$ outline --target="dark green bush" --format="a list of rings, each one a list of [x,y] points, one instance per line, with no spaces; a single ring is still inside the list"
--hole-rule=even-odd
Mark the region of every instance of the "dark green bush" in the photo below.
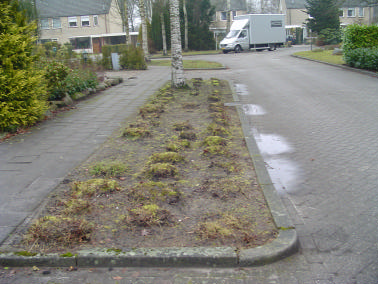
[[[353,67],[372,70],[378,70],[378,26],[368,26],[350,25],[344,30],[343,45],[344,59],[347,64]]]
[[[359,48],[370,48],[378,46],[378,26],[368,26],[364,25],[360,26],[355,24],[356,25],[351,25],[345,28],[344,32],[343,41],[343,48],[344,52],[348,52],[349,50],[353,50]]]
[[[127,45],[125,44],[119,44],[117,45],[106,45],[102,47],[102,56],[103,56],[102,60],[102,64],[104,68],[108,69],[112,69],[111,53],[116,53],[120,54],[126,51],[127,49]]]
[[[11,7],[7,5],[7,1],[4,3],[0,1],[0,104],[0,131],[4,131],[15,130],[19,127],[31,125],[43,117],[46,107],[46,87],[42,72],[36,69],[34,65],[36,58],[31,55],[36,38],[36,24],[27,24],[26,20],[22,13],[18,12],[15,6]]]
[[[147,66],[142,48],[139,47],[129,46],[127,50],[122,53],[120,57],[120,64],[123,69],[136,70],[143,70],[147,69]]]
[[[374,47],[376,48],[359,48],[351,50],[348,51],[344,56],[344,58],[347,64],[353,67],[364,69],[373,70],[378,71],[378,47]]]
[[[338,29],[334,29],[328,28],[320,31],[318,38],[318,42],[320,42],[322,43],[318,45],[330,45],[337,44],[341,42],[341,31]]]
[[[47,65],[46,70],[45,76],[47,83],[49,96],[49,100],[58,100],[63,99],[67,91],[67,88],[65,80],[69,73],[69,69],[63,64],[59,62],[54,61]]]

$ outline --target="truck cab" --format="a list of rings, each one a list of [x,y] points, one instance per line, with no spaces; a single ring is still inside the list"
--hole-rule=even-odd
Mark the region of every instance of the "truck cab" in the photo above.
[[[249,35],[247,27],[248,23],[248,20],[244,19],[242,20],[234,21],[231,27],[230,31],[226,36],[220,43],[220,48],[222,49],[223,53],[227,53],[230,51],[240,52],[243,50],[248,50],[249,48]]]

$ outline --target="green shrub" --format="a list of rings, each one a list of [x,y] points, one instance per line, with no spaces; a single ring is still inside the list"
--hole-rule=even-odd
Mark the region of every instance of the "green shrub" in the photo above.
[[[318,41],[322,43],[318,45],[330,45],[340,43],[341,39],[341,32],[339,29],[335,29],[328,28],[321,30],[318,37]]]
[[[143,70],[147,69],[147,66],[142,48],[139,47],[129,46],[127,50],[122,53],[120,57],[120,64],[123,69],[136,70]]]
[[[366,26],[364,25],[362,26],[354,24],[356,25],[351,25],[345,28],[344,32],[343,41],[343,47],[344,53],[348,53],[351,49],[352,50],[359,48],[372,48],[378,46],[378,26]]]
[[[349,50],[344,56],[345,62],[349,65],[353,67],[364,69],[373,70],[378,71],[378,47],[374,48],[358,48],[353,50]]]
[[[116,45],[106,45],[102,47],[102,56],[103,54],[102,61],[102,65],[107,69],[112,69],[111,53],[118,53],[120,54],[126,51],[127,49],[127,45],[125,44],[120,44]]]
[[[19,127],[32,125],[37,121],[42,118],[47,107],[46,100],[46,86],[43,77],[43,72],[33,67],[37,57],[31,56],[36,38],[36,24],[27,24],[25,18],[22,14],[11,8],[2,2],[0,5],[0,103],[0,131],[5,131],[17,129]]]
[[[344,34],[343,43],[344,59],[347,64],[354,67],[372,70],[378,70],[378,54],[377,50],[378,42],[378,26],[368,26],[350,25],[345,29]]]
[[[45,78],[47,82],[47,84],[49,95],[49,100],[58,100],[63,99],[67,91],[66,83],[65,80],[68,75],[69,71],[68,67],[61,63],[56,61],[53,61],[46,66]]]

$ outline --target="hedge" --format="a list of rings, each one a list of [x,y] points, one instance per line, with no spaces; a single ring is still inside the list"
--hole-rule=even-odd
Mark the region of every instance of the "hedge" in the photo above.
[[[344,58],[345,62],[350,66],[364,69],[374,70],[378,70],[378,26],[368,26],[364,25],[360,26],[355,24],[347,27],[344,32],[343,44]]]

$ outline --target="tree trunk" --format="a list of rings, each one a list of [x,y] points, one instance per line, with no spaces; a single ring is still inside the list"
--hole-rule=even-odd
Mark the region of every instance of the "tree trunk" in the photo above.
[[[139,0],[139,5],[141,22],[142,30],[142,46],[144,53],[145,57],[148,57],[149,55],[148,44],[147,27],[145,11],[145,5],[144,0]]]
[[[183,69],[182,53],[181,38],[180,26],[179,11],[179,0],[170,0],[170,8],[171,30],[171,38],[172,68],[171,67],[172,82],[171,83],[172,87],[177,88],[181,87],[185,85],[185,81]]]
[[[228,34],[230,30],[231,24],[231,14],[230,16],[231,10],[231,0],[227,0],[227,10],[226,21],[227,19],[226,28],[226,33]]]
[[[126,34],[126,44],[130,44],[131,42],[130,34],[129,30],[128,11],[128,5],[127,0],[123,0],[124,10],[124,30]]]
[[[164,15],[161,11],[160,16],[162,32],[163,49],[163,54],[164,56],[167,55],[167,47],[166,36],[165,23],[164,19]]]
[[[190,50],[188,48],[188,19],[186,7],[186,2],[187,1],[183,0],[183,5],[184,21],[185,25],[184,30],[184,37],[185,43],[184,43],[185,45],[184,50],[186,51]]]

